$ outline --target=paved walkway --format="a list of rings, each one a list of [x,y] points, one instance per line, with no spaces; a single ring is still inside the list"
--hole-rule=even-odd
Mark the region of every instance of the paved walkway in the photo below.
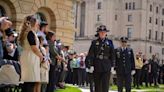
[[[135,91],[135,92],[164,92],[164,85],[161,85],[160,88],[151,88],[150,90],[149,89],[133,89],[132,91]],[[89,87],[78,87],[78,86],[70,85],[70,86],[78,87],[82,92],[90,92]],[[118,92],[118,91],[112,91],[112,90],[109,90],[109,92]],[[151,89],[153,89],[152,91]],[[151,90],[151,91],[150,90]]]
[[[90,92],[90,90],[89,89],[79,88],[83,91],[81,92]],[[108,91],[111,92],[118,92],[116,91]]]
[[[83,92],[90,92],[89,88],[88,87],[84,88],[85,87],[81,88],[78,88]],[[118,92],[116,91],[111,91],[111,90],[108,92]]]

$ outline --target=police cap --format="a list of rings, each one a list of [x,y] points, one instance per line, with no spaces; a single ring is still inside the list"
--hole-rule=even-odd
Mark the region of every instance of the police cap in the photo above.
[[[101,32],[104,31],[105,32],[109,32],[109,29],[108,31],[105,25],[100,25],[97,29],[96,33],[97,32]]]
[[[126,37],[121,37],[120,40],[122,42],[127,42],[128,40],[128,38]]]

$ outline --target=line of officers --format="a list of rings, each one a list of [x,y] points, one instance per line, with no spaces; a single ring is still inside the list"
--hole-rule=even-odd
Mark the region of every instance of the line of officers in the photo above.
[[[120,40],[120,47],[114,49],[114,46],[112,40],[108,39],[107,36],[107,32],[109,32],[106,27],[105,25],[100,25],[97,29],[97,34],[94,36],[97,36],[97,39],[92,41],[88,54],[86,58],[86,66],[89,73],[92,74],[93,82],[94,80],[94,86],[91,82],[90,87],[90,91],[93,92],[108,92],[109,88],[109,81],[111,72],[114,73],[116,73],[117,77],[117,82],[118,92],[123,92],[123,87],[125,87],[126,91],[127,92],[131,92],[131,80],[132,82],[131,75],[133,75],[135,72],[135,64],[133,50],[129,47],[127,45],[128,38],[126,37],[121,37]]]

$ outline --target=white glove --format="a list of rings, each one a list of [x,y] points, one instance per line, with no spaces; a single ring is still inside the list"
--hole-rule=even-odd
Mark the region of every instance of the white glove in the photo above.
[[[86,68],[86,72],[89,72],[89,70],[90,69]]]
[[[131,75],[133,75],[137,72],[134,70],[133,70],[131,71]]]
[[[115,72],[114,67],[111,68],[111,73],[114,74],[116,74],[116,70]]]
[[[93,73],[94,69],[94,67],[92,66],[87,70],[89,73]]]
[[[86,72],[91,73],[93,73],[94,69],[94,67],[92,65],[90,68],[86,68]]]

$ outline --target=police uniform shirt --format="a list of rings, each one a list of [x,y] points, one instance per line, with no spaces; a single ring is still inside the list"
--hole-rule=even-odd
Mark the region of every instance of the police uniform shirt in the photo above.
[[[93,71],[98,72],[103,72],[110,71],[110,69],[113,65],[114,57],[114,49],[113,42],[107,38],[103,39],[103,40],[99,38],[100,39],[94,40],[93,40],[90,48],[89,51],[89,52],[87,57],[88,61],[92,62],[90,64],[96,68],[94,68],[95,70]]]
[[[126,46],[126,48],[120,47],[116,49],[115,52],[116,58],[115,65],[117,74],[124,74],[131,73],[131,71],[135,69],[134,57],[133,50],[131,48],[127,48]]]

